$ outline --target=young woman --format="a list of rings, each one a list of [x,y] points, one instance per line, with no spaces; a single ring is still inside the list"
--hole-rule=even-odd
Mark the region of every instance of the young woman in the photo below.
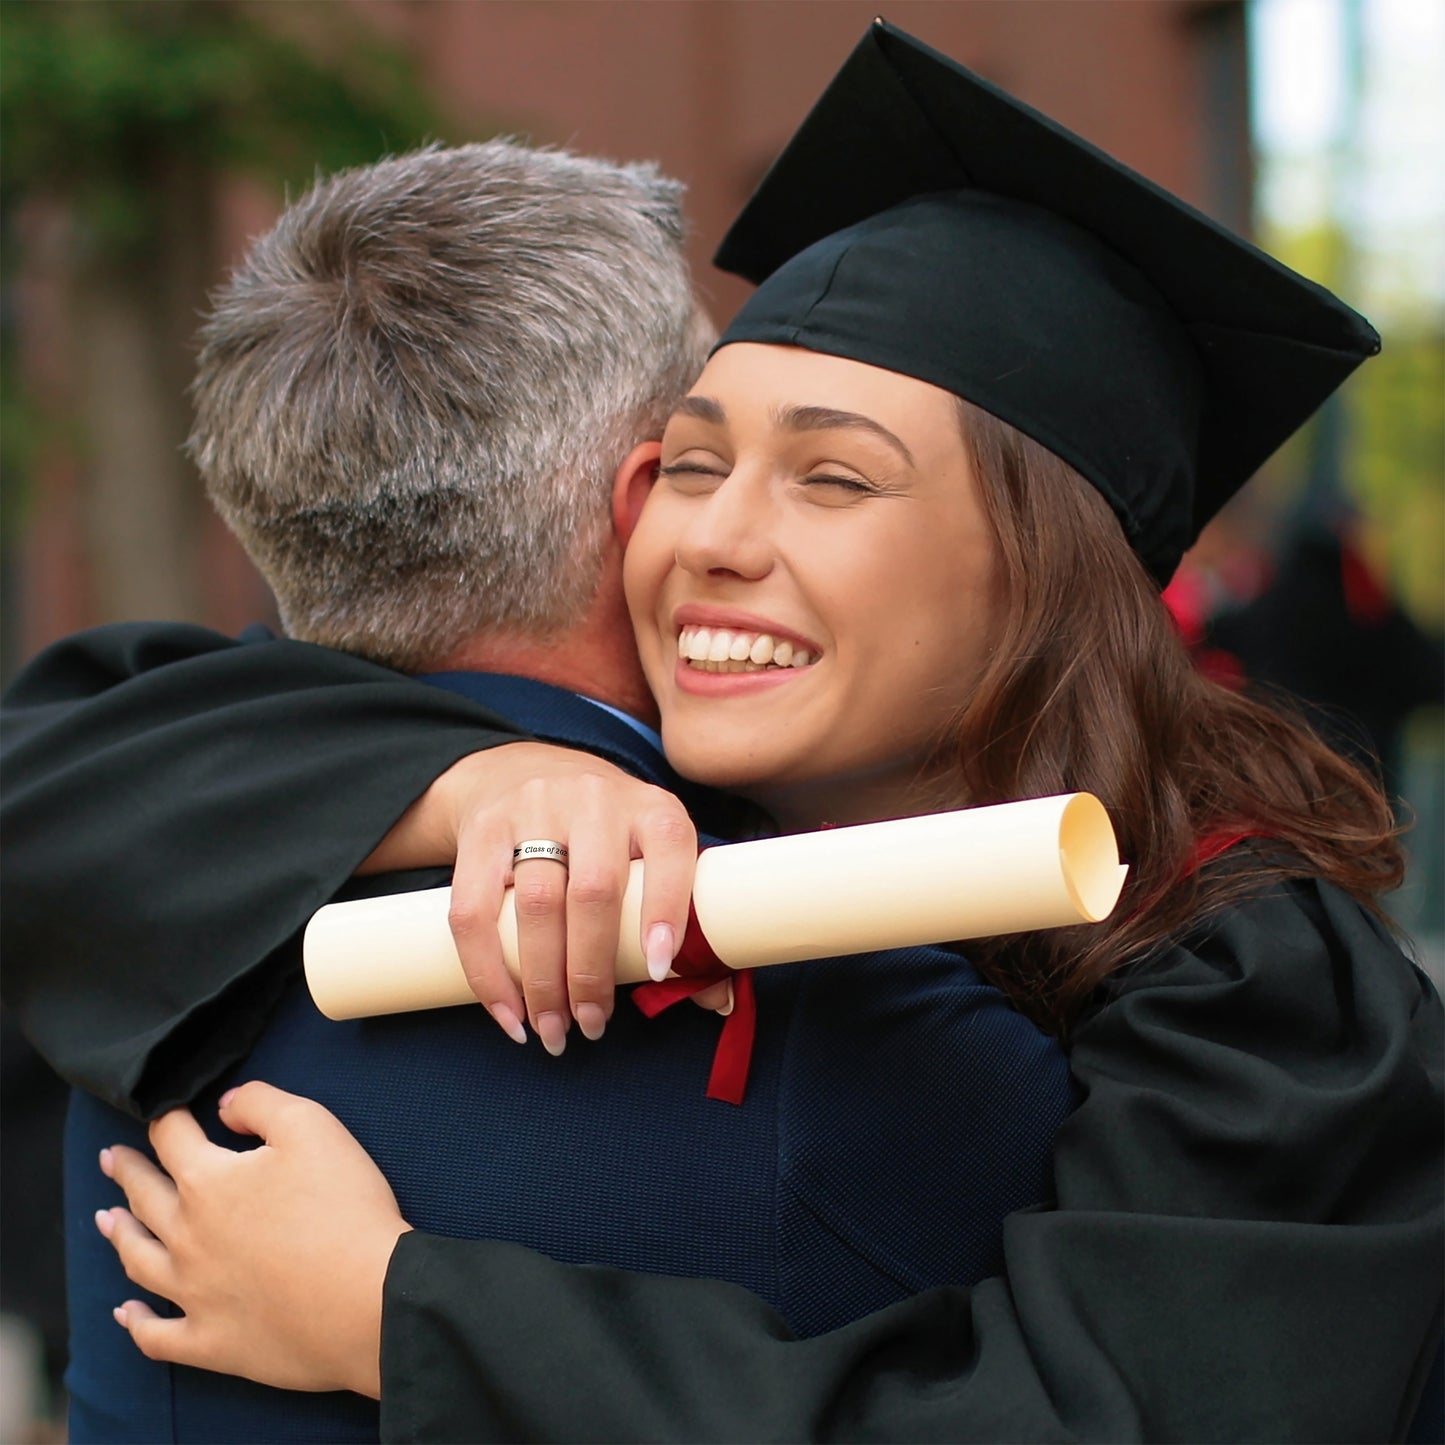
[[[1295,723],[1194,674],[1158,600],[1158,585],[1207,514],[1374,344],[1349,311],[1117,173],[1032,131],[1026,175],[1046,173],[1053,200],[910,175],[904,197],[848,154],[845,215],[797,187],[791,159],[817,174],[823,134],[869,137],[868,104],[901,78],[912,87],[921,150],[996,98],[886,28],[864,45],[887,71],[844,72],[734,232],[734,253],[782,232],[781,255],[668,425],[657,468],[641,464],[622,489],[628,596],[670,759],[685,776],[743,793],[789,830],[1082,788],[1106,800],[1133,871],[1119,911],[1101,928],[971,944],[970,957],[1025,1012],[1065,1038],[1086,1100],[1058,1137],[1056,1209],[1010,1221],[1003,1280],[923,1297],[815,1342],[797,1342],[759,1305],[728,1291],[554,1265],[521,1252],[411,1234],[377,1173],[324,1110],[256,1087],[228,1096],[222,1118],[271,1147],[237,1157],[204,1142],[183,1114],[160,1121],[154,1140],[180,1191],[132,1150],[105,1157],[154,1239],[124,1210],[100,1220],[134,1279],[179,1301],[188,1318],[161,1322],[133,1303],[121,1315],[147,1352],[299,1385],[379,1389],[395,1430],[409,1438],[1370,1438],[1404,1430],[1439,1334],[1441,1021],[1438,1000],[1391,940],[1374,900],[1400,876],[1390,811],[1374,785]],[[885,195],[846,215],[869,184]],[[881,161],[900,163],[896,128]]]

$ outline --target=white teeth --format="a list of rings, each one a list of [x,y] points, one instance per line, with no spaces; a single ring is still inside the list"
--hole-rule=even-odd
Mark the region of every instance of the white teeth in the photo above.
[[[770,635],[719,628],[684,627],[678,632],[677,655],[697,670],[728,673],[806,667],[815,660],[815,654],[786,640],[776,640]]]

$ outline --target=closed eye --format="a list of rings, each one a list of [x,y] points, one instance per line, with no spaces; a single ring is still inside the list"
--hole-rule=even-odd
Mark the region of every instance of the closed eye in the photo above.
[[[696,475],[711,476],[727,476],[726,470],[720,466],[707,466],[693,461],[659,465],[658,476]]]
[[[860,494],[876,494],[879,489],[873,485],[858,478],[854,477],[822,473],[813,473],[802,479],[804,485],[829,485]]]
[[[719,461],[684,460],[658,466],[658,480],[665,480],[675,494],[682,497],[709,495],[727,480],[731,470],[728,465]]]
[[[838,509],[850,507],[867,499],[896,495],[892,490],[856,475],[827,472],[813,472],[800,477],[796,483],[802,497],[812,504]]]

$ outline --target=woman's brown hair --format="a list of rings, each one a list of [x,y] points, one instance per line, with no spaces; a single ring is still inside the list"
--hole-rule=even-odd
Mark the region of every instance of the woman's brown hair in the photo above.
[[[1378,913],[1376,895],[1398,885],[1404,870],[1393,817],[1382,791],[1366,774],[1331,750],[1298,717],[1207,680],[1192,664],[1152,581],[1102,496],[1052,453],[989,414],[959,401],[965,438],[996,540],[995,636],[980,680],[951,737],[946,760],[971,803],[981,804],[1081,790],[1095,793],[1106,804],[1131,873],[1115,914],[1108,923],[970,943],[970,958],[1028,1014],[1051,1031],[1063,1032],[1101,978],[1185,932],[1205,914],[1272,880],[1305,875],[1323,876]],[[1190,864],[1202,839],[1249,831],[1273,842],[1250,852],[1248,867],[1196,870]]]

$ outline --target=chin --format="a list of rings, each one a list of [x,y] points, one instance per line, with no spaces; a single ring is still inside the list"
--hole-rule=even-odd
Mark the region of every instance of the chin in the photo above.
[[[664,746],[668,761],[677,773],[692,782],[721,790],[744,793],[760,783],[758,760],[738,751],[703,743],[694,735],[675,747],[664,725],[663,734]]]
[[[692,782],[715,789],[747,795],[760,785],[755,768],[740,762],[731,762],[713,757],[701,757],[685,754],[678,758],[669,753],[668,760],[677,773]]]

